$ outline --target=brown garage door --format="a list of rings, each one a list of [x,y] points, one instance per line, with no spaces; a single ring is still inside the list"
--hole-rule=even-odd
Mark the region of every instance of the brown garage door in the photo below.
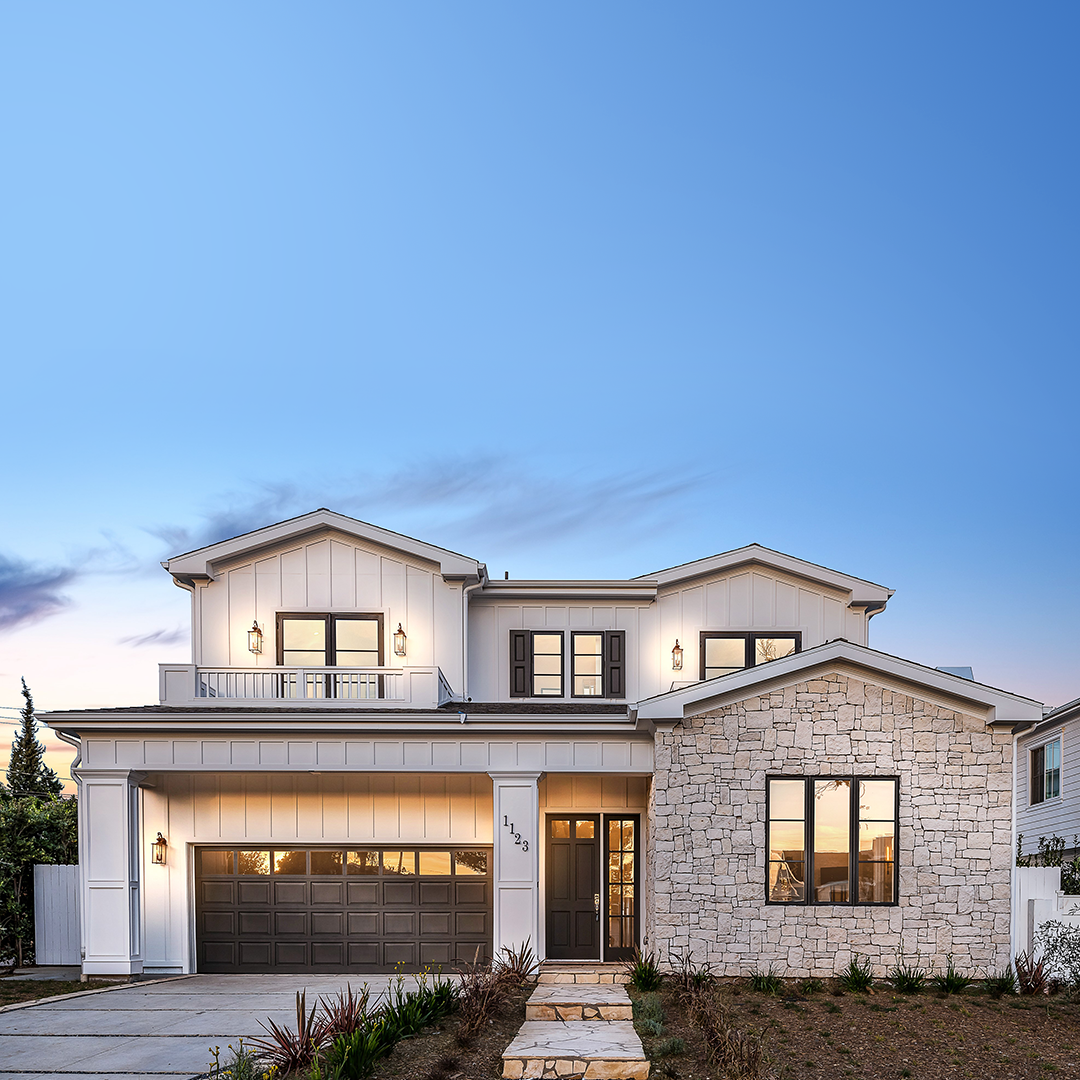
[[[248,972],[387,972],[419,969],[427,965],[449,967],[458,961],[490,956],[492,937],[491,849],[446,847],[362,848],[279,848],[215,847],[196,850],[196,920],[197,970],[205,973]]]

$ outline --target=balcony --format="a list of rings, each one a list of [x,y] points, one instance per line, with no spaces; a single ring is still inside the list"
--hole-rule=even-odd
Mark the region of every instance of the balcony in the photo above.
[[[384,667],[362,668],[326,667],[301,668],[289,667],[203,667],[170,664],[158,666],[161,704],[198,706],[233,705],[241,702],[253,704],[316,704],[329,707],[369,708],[386,707],[434,709],[456,698],[439,667]]]

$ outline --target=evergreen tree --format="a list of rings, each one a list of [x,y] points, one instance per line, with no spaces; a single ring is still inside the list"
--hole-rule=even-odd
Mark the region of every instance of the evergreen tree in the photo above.
[[[44,764],[45,746],[38,740],[35,724],[33,698],[24,678],[22,680],[22,694],[27,702],[21,712],[20,728],[12,744],[7,776],[9,794],[14,797],[37,796],[44,798],[57,798],[62,793],[62,784],[53,770]]]

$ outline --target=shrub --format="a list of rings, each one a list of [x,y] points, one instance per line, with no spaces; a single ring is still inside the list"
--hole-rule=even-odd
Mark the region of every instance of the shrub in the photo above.
[[[640,991],[645,992],[658,990],[662,982],[662,976],[657,957],[654,952],[643,953],[640,949],[636,948],[632,959],[624,966],[629,978],[630,984]]]
[[[824,991],[825,986],[822,980],[816,977],[812,977],[801,980],[796,986],[800,994],[805,995],[811,995]]]
[[[855,992],[865,992],[870,988],[874,981],[872,966],[868,958],[861,958],[857,953],[845,968],[840,971],[837,976],[839,983],[844,990]]]
[[[703,1033],[710,1062],[724,1076],[737,1077],[741,1080],[764,1080],[768,1063],[764,1048],[764,1034],[748,1029],[740,1030],[735,1027],[721,989],[715,985],[706,985],[693,989],[687,996],[687,1014],[693,1025]]]
[[[984,988],[993,998],[998,999],[1007,994],[1013,994],[1017,992],[1017,980],[1015,972],[1011,966],[995,972],[988,971],[984,983]]]
[[[663,1057],[685,1053],[685,1043],[683,1039],[675,1037],[670,1037],[658,1043],[654,1048],[654,1054],[658,1057]]]
[[[891,970],[887,973],[887,977],[891,980],[895,989],[901,993],[917,993],[924,988],[929,976],[926,970],[917,964],[905,964],[901,956]]]
[[[769,970],[764,972],[759,969],[754,969],[749,976],[750,988],[757,992],[776,996],[782,988],[782,978],[770,964]]]
[[[502,1008],[514,985],[512,981],[493,968],[488,968],[478,962],[471,965],[465,964],[458,992],[457,999],[461,1022],[459,1038],[466,1041],[476,1036]]]
[[[519,986],[535,981],[539,968],[539,964],[531,947],[531,938],[527,938],[525,942],[517,947],[503,946],[493,963],[499,974],[516,982]]]
[[[322,1035],[327,1039],[350,1034],[363,1028],[368,1022],[369,991],[366,983],[358,994],[352,991],[351,984],[347,984],[346,991],[340,991],[335,998],[320,998],[321,1015],[318,1019]]]
[[[936,988],[946,994],[954,994],[963,992],[972,982],[972,978],[963,974],[955,967],[952,954],[948,954],[945,972],[936,972],[932,974],[931,980]]]
[[[1048,988],[1048,976],[1045,966],[1045,958],[1035,960],[1033,952],[1022,952],[1015,957],[1015,966],[1020,995],[1032,995],[1044,993]]]
[[[379,1016],[362,1028],[335,1038],[328,1051],[317,1056],[311,1076],[313,1080],[362,1080],[371,1075],[378,1061],[390,1054],[398,1039],[392,1024],[384,1016]]]
[[[708,985],[714,982],[716,977],[707,960],[699,964],[694,961],[691,949],[681,950],[673,948],[669,952],[669,962],[674,972],[679,989],[685,993],[696,987]]]
[[[297,1026],[295,1032],[287,1027],[279,1027],[273,1020],[259,1021],[260,1025],[269,1034],[270,1038],[252,1040],[252,1044],[275,1066],[284,1073],[307,1067],[312,1063],[325,1037],[322,1026],[314,1021],[317,1006],[313,1007],[309,1015],[306,1010],[306,991],[296,993],[296,1010]]]
[[[650,1021],[663,1022],[663,1012],[659,994],[655,993],[646,993],[632,1003],[633,1020],[638,1023]]]
[[[645,1034],[654,1037],[659,1037],[663,1035],[664,1031],[664,1027],[661,1020],[651,1019],[643,1019],[639,1021],[638,1026]]]
[[[1035,934],[1035,942],[1042,948],[1044,962],[1049,973],[1071,988],[1080,988],[1080,927],[1067,925],[1055,920],[1044,923]]]

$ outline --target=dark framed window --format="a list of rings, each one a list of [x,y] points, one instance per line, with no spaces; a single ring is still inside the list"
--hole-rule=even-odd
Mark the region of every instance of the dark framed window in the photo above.
[[[796,776],[779,775],[766,777],[766,902],[798,904],[895,904],[897,900],[897,840],[899,832],[899,785],[897,777],[857,776]]]
[[[775,632],[761,633],[714,631],[702,631],[700,637],[700,678],[704,681],[751,667],[801,651],[801,632]]]
[[[1032,750],[1030,754],[1031,804],[1037,804],[1049,799],[1059,797],[1061,793],[1061,739],[1058,737]]]
[[[566,697],[565,631],[540,631],[512,630],[510,634],[510,696],[515,697]],[[625,698],[625,631],[571,631],[570,636],[570,697]]]
[[[304,613],[282,612],[277,614],[277,665],[292,667],[378,667],[383,665],[383,615],[379,613]]]

